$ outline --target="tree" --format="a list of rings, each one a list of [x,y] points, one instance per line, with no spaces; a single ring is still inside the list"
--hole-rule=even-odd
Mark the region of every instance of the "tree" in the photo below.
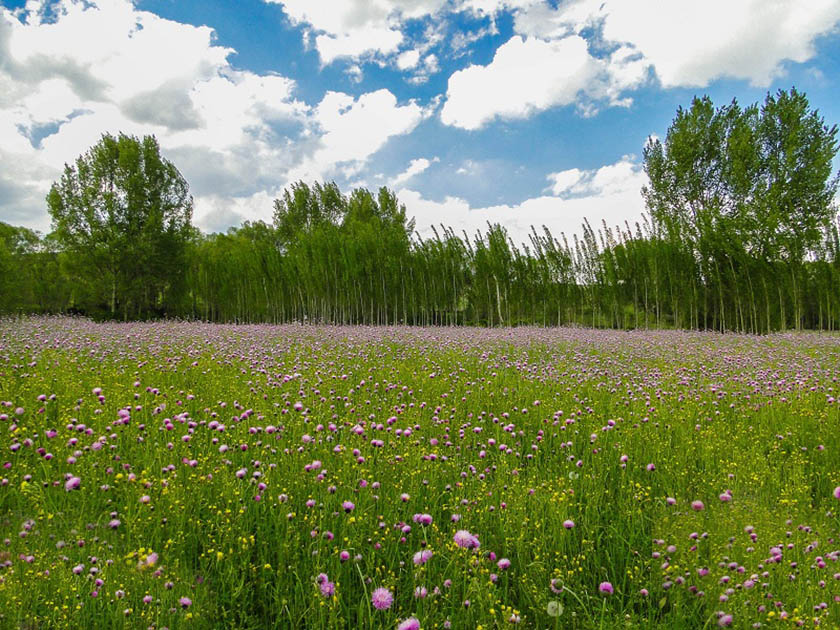
[[[70,254],[72,272],[87,287],[93,308],[106,303],[112,317],[122,310],[123,318],[165,313],[170,298],[184,277],[186,244],[194,232],[191,225],[193,202],[187,183],[174,165],[160,155],[159,145],[153,136],[137,137],[121,134],[117,137],[107,134],[72,165],[66,165],[61,179],[51,187],[47,201],[56,237],[63,250]]]
[[[716,109],[709,97],[695,98],[688,110],[680,108],[663,141],[650,138],[644,150],[645,169],[650,183],[642,191],[657,234],[674,241],[689,242],[704,285],[705,303],[717,328],[746,328],[746,312],[757,321],[757,308],[744,309],[745,297],[760,294],[752,280],[756,272],[763,288],[766,329],[771,328],[768,279],[778,275],[778,265],[788,269],[789,284],[774,282],[778,292],[780,328],[784,328],[789,318],[785,304],[792,306],[792,321],[797,328],[802,325],[802,275],[805,261],[819,250],[835,213],[833,201],[838,188],[838,176],[832,177],[832,161],[838,150],[837,126],[828,127],[816,111],[810,109],[806,96],[795,89],[768,94],[763,105],[741,108],[736,101]]]

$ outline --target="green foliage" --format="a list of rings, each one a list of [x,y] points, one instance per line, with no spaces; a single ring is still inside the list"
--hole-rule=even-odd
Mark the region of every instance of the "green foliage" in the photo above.
[[[633,226],[585,225],[571,240],[532,228],[528,244],[514,244],[500,224],[468,236],[441,225],[425,240],[414,233],[414,221],[392,191],[357,189],[345,196],[335,183],[293,183],[274,203],[273,222],[248,222],[223,234],[201,235],[189,225],[192,205],[185,182],[172,164],[161,158],[155,138],[106,137],[65,171],[47,197],[55,229],[48,237],[0,224],[0,271],[0,311],[79,312],[136,318],[167,315],[216,321],[495,326],[580,324],[595,327],[640,328],[663,327],[766,332],[791,328],[837,329],[840,324],[840,254],[834,201],[839,182],[830,169],[838,148],[837,127],[828,127],[803,95],[794,89],[767,96],[763,104],[715,106],[709,97],[695,98],[688,109],[679,108],[664,140],[650,139],[643,151],[649,183],[642,191],[650,214]]]
[[[105,134],[97,144],[77,159],[74,165],[66,165],[61,180],[55,183],[46,197],[57,241],[68,256],[65,260],[68,272],[84,291],[85,299],[79,303],[107,309],[111,316],[142,317],[167,312],[171,293],[178,294],[185,266],[186,244],[191,235],[192,200],[186,182],[173,164],[161,156],[156,138],[149,136],[140,139],[122,134],[118,137]]]
[[[507,330],[208,325],[190,322],[94,323],[82,318],[0,319],[0,421],[6,430],[0,493],[0,629],[85,628],[199,630],[395,629],[410,615],[430,629],[718,629],[719,610],[734,616],[733,628],[835,628],[840,605],[832,596],[840,526],[834,489],[840,486],[840,445],[835,376],[840,370],[837,335],[808,333],[762,337],[667,331],[625,333],[564,328]],[[370,593],[381,586],[395,594],[389,610],[373,609]],[[454,543],[459,529],[478,537],[477,551]],[[264,229],[250,229],[223,237],[239,244]],[[324,573],[335,590],[323,594],[316,577]],[[608,597],[598,592],[605,580],[614,588]]]

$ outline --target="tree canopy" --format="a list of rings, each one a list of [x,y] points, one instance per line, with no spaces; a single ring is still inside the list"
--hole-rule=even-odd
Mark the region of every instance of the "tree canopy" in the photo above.
[[[707,289],[714,285],[720,303],[726,300],[725,290],[737,290],[737,272],[749,273],[749,263],[759,261],[765,266],[778,262],[786,263],[790,286],[776,289],[791,293],[794,324],[798,328],[802,319],[803,262],[817,257],[836,215],[834,200],[838,185],[838,175],[832,176],[832,161],[838,150],[837,126],[828,127],[817,111],[810,109],[806,96],[795,89],[768,94],[762,106],[755,104],[743,108],[735,101],[716,108],[709,97],[695,98],[688,109],[680,108],[663,141],[651,137],[644,150],[644,164],[650,183],[642,191],[657,232],[672,242],[681,242],[699,263],[699,272]],[[784,297],[779,293],[782,322],[787,320]],[[770,296],[764,291],[765,311]]]
[[[474,234],[458,234],[443,224],[421,239],[405,207],[390,189],[341,191],[335,182],[293,183],[274,202],[273,222],[247,222],[222,234],[202,234],[190,226],[192,203],[186,183],[174,166],[161,157],[154,137],[106,136],[66,170],[47,197],[55,231],[45,237],[26,229],[0,225],[0,312],[80,312],[96,316],[138,318],[168,315],[217,321],[301,321],[358,324],[584,325],[622,327],[665,327],[762,332],[808,327],[833,330],[840,327],[840,232],[835,201],[839,183],[831,164],[838,151],[837,128],[828,126],[802,93],[794,89],[767,95],[763,103],[715,105],[709,97],[695,98],[687,108],[680,108],[662,140],[651,138],[644,149],[644,166],[650,181],[642,192],[649,212],[635,225],[584,224],[572,238],[533,228],[528,243],[514,243],[502,225],[490,225]]]
[[[174,165],[161,156],[158,142],[153,136],[137,137],[121,134],[117,137],[105,133],[100,141],[71,165],[66,165],[61,179],[53,185],[46,198],[56,238],[64,251],[73,254],[66,261],[72,275],[89,298],[107,305],[112,316],[121,311],[124,317],[140,317],[164,313],[177,292],[184,276],[186,245],[192,233],[191,221],[193,201],[186,181]]]

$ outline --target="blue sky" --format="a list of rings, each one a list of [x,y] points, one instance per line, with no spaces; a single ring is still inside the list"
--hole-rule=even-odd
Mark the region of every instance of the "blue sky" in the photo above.
[[[63,167],[96,142],[101,133],[156,134],[164,152],[188,178],[196,204],[194,221],[205,231],[224,230],[245,220],[271,220],[271,201],[294,180],[334,180],[343,188],[388,186],[396,191],[423,234],[431,224],[445,223],[472,233],[490,221],[504,223],[516,240],[525,238],[531,224],[570,234],[586,216],[592,223],[635,221],[643,210],[641,152],[648,135],[663,136],[679,105],[688,105],[694,95],[710,94],[715,103],[762,101],[767,92],[797,86],[831,125],[840,122],[840,6],[836,0],[727,0],[654,2],[642,0],[249,0],[106,0],[0,1],[0,190],[0,220],[49,230],[44,195]]]

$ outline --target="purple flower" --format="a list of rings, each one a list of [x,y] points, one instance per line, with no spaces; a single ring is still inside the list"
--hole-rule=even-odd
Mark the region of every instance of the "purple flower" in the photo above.
[[[840,486],[834,488],[833,494],[834,498],[840,500]]]
[[[575,527],[575,523],[572,520],[568,519],[563,522],[563,527],[566,529],[571,529]]]
[[[506,558],[501,558],[497,563],[497,565],[500,570],[504,570],[508,569],[511,565],[511,561],[510,560]]]
[[[609,595],[613,594],[614,590],[613,585],[609,582],[602,582],[599,586],[599,592],[604,595]]]
[[[319,584],[319,588],[322,595],[326,598],[333,596],[335,592],[335,584],[326,579]]]
[[[355,504],[349,501],[344,501],[342,504],[342,508],[343,508],[345,512],[349,513],[353,511],[355,508]]]
[[[64,487],[66,491],[76,490],[80,487],[81,481],[80,477],[71,476],[65,483]]]
[[[188,608],[192,605],[192,601],[190,598],[186,597],[181,597],[179,600],[179,604],[180,604],[182,608]]]
[[[466,530],[460,530],[455,533],[453,540],[459,547],[468,549],[479,548],[480,544],[478,538]]]
[[[413,557],[413,563],[416,565],[422,565],[426,563],[433,556],[433,552],[427,549],[416,552]]]
[[[401,622],[397,627],[397,630],[420,630],[420,624],[419,620],[414,617],[411,617]]]
[[[694,500],[696,501],[692,501],[691,506],[694,511],[700,511],[704,510],[705,507],[703,502],[699,500]]]
[[[393,602],[393,594],[387,588],[379,587],[372,592],[371,599],[373,606],[378,610],[385,610],[390,608]]]
[[[417,513],[419,514],[414,514],[413,518],[413,522],[418,523],[422,525],[431,525],[433,521],[433,517],[431,515],[423,513],[423,514]]]

